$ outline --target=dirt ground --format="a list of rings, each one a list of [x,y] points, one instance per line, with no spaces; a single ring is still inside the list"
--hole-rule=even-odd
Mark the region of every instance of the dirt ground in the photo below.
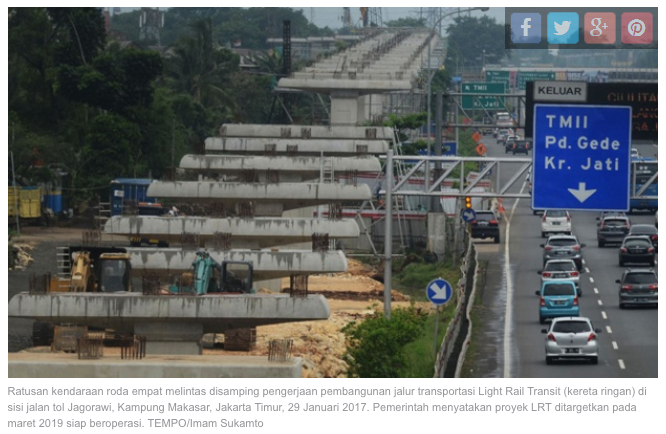
[[[214,341],[219,343],[210,349],[204,349],[204,354],[247,355],[268,356],[268,342],[273,339],[292,339],[292,356],[301,357],[303,362],[303,377],[314,378],[329,377],[345,377],[346,365],[342,358],[345,349],[344,336],[341,330],[348,323],[362,318],[377,309],[383,309],[383,284],[371,277],[378,274],[378,270],[349,258],[348,273],[309,276],[308,293],[321,293],[327,298],[331,312],[329,320],[290,323],[258,327],[255,348],[249,352],[234,352],[221,349],[222,336],[216,336]],[[27,290],[27,274],[32,273],[41,274],[55,270],[55,246],[82,241],[82,229],[25,227],[22,231],[21,237],[14,241],[18,244],[23,244],[33,260],[25,269],[10,270],[9,274],[10,298],[18,292]],[[26,324],[26,320],[9,319],[10,342],[19,343],[9,348],[25,348],[26,334],[30,334],[31,324]],[[410,299],[397,291],[392,291],[392,308],[407,306]],[[111,239],[109,235],[104,235],[103,242],[119,245],[127,242],[119,237]],[[282,280],[282,288],[289,287],[289,278]],[[430,304],[422,302],[424,308],[429,308]]]

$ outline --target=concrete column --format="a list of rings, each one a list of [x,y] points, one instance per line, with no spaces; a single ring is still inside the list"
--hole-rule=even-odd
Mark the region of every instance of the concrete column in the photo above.
[[[349,91],[337,91],[331,93],[331,125],[356,125],[359,119],[358,106],[358,102],[359,92]]]
[[[135,334],[146,337],[146,354],[175,355],[202,355],[201,339],[203,336],[203,324],[184,324],[180,322],[176,323],[156,320],[155,322],[146,323],[142,322],[136,323],[134,327]]]
[[[428,244],[428,249],[436,254],[439,261],[443,261],[446,253],[446,214],[442,213],[434,213],[430,212],[427,216]]]

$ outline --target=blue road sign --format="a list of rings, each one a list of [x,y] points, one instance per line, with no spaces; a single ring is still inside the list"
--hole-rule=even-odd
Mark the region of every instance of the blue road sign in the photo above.
[[[453,293],[451,285],[447,281],[443,279],[439,278],[434,280],[429,283],[426,289],[426,293],[428,298],[433,304],[438,305],[442,305],[448,302],[451,298]]]
[[[472,221],[476,220],[476,215],[475,210],[470,208],[471,209],[466,209],[462,211],[461,215],[463,220],[468,223],[472,222]]]
[[[630,184],[631,122],[632,118],[631,106],[609,106],[537,104],[534,108],[532,191],[532,209],[614,210],[625,211],[629,210]]]

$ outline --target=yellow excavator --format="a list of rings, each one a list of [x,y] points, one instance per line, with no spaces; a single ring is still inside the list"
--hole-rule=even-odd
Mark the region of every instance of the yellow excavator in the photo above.
[[[70,247],[72,261],[70,278],[64,278],[57,276],[52,277],[49,286],[49,292],[109,292],[132,291],[131,266],[129,254],[124,249],[95,247]]]

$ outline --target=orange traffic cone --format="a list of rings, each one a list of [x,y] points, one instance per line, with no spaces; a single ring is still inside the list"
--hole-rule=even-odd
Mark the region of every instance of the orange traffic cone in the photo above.
[[[502,198],[498,198],[498,211],[501,215],[505,215],[505,210],[504,210]]]

